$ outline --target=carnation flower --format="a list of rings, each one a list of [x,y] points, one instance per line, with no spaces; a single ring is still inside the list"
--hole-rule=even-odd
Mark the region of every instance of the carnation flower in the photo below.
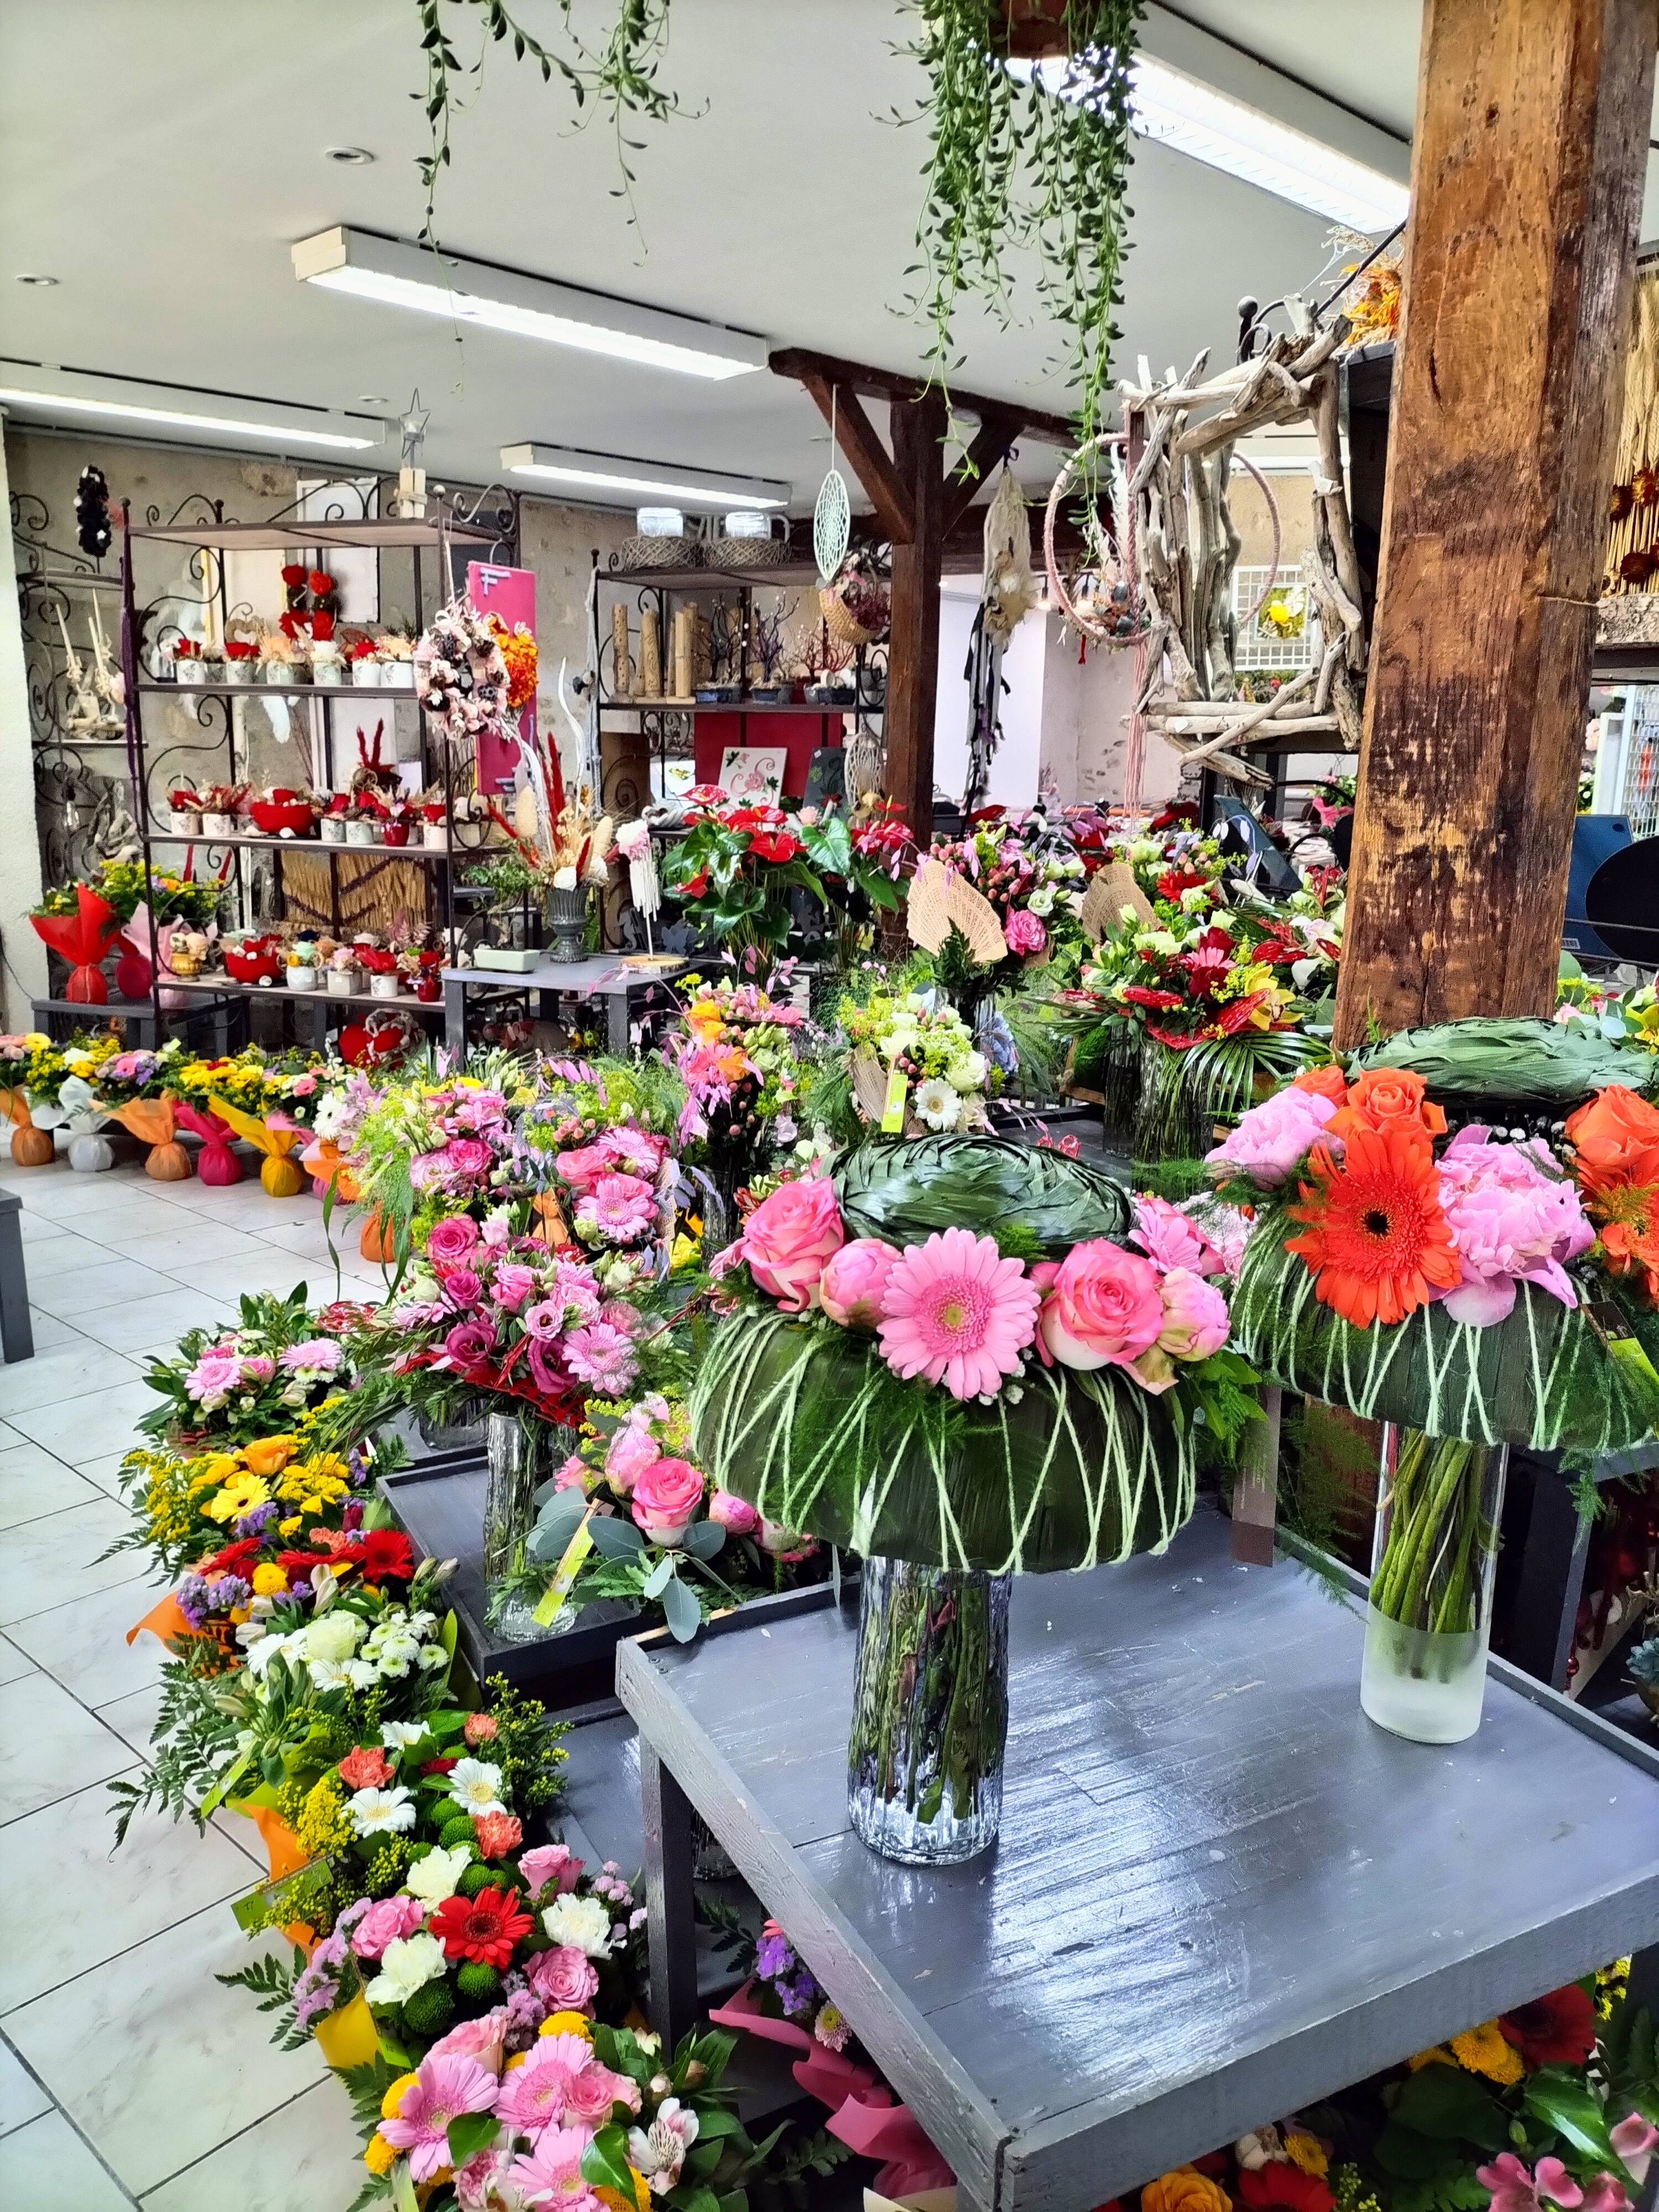
[[[603,1903],[596,1898],[561,1893],[542,1911],[543,1929],[554,1945],[568,1945],[592,1958],[609,1957],[612,1947],[610,1914]]]
[[[482,1711],[466,1714],[463,1727],[463,1737],[469,1747],[475,1747],[481,1742],[495,1738],[499,1733],[499,1723],[495,1715]]]
[[[349,1789],[355,1791],[380,1787],[392,1779],[394,1769],[382,1750],[377,1747],[358,1747],[338,1763],[337,1771]]]
[[[423,1930],[389,1943],[381,1957],[380,1972],[367,1990],[371,2001],[386,2007],[402,2005],[426,1984],[442,1976],[446,1971],[444,1948],[435,1937]]]
[[[404,1879],[404,1888],[413,1896],[429,1905],[439,1904],[455,1893],[461,1875],[472,1862],[471,1850],[463,1844],[447,1850],[436,1845],[410,1863]]]
[[[996,1392],[1006,1376],[1019,1371],[1019,1354],[1035,1336],[1039,1296],[1019,1260],[1002,1258],[994,1239],[955,1226],[903,1251],[889,1276],[879,1331],[880,1352],[890,1366],[902,1377],[923,1373],[931,1383],[943,1381],[958,1400]]]
[[[447,2130],[452,2120],[465,2113],[491,2110],[497,2095],[497,2082],[475,2059],[456,2055],[435,2059],[429,2055],[421,2062],[413,2082],[405,2089],[396,2116],[381,2119],[380,2131],[389,2143],[408,2153],[410,2176],[417,2184],[430,2181],[449,2161]]]
[[[1033,1272],[1045,1291],[1038,1332],[1042,1358],[1084,1372],[1112,1364],[1130,1366],[1155,1344],[1165,1322],[1158,1275],[1150,1261],[1097,1237],[1078,1243],[1057,1267],[1044,1265]]]
[[[522,1839],[522,1826],[519,1819],[512,1814],[483,1814],[474,1818],[475,1832],[481,1856],[486,1860],[501,1857],[518,1847]]]
[[[411,1896],[398,1894],[373,1902],[351,1933],[351,1948],[359,1958],[378,1961],[392,1943],[410,1937],[423,1926],[425,1911],[420,1900]]]
[[[777,1300],[785,1311],[798,1314],[817,1301],[818,1284],[826,1261],[847,1240],[832,1184],[821,1176],[782,1184],[750,1212],[741,1241],[742,1254],[758,1287]]]

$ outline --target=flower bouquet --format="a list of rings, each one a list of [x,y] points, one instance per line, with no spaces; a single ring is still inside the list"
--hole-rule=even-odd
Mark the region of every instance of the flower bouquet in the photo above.
[[[804,891],[822,908],[828,902],[823,876],[810,855],[805,827],[776,805],[734,805],[719,787],[699,786],[688,796],[690,820],[684,839],[663,857],[663,885],[687,917],[721,948],[744,958],[750,972],[764,980],[789,945],[793,895]],[[842,822],[841,873],[851,874],[855,862]]]
[[[471,744],[483,730],[501,727],[507,720],[510,675],[500,643],[486,617],[481,617],[464,595],[441,608],[416,645],[413,656],[416,695],[445,738],[456,744]]]
[[[1227,1300],[1204,1274],[1128,1249],[1129,1202],[1108,1176],[1061,1154],[976,1135],[870,1139],[842,1161],[834,1176],[787,1183],[757,1207],[714,1271],[733,1309],[713,1332],[691,1389],[693,1444],[713,1479],[773,1520],[860,1553],[866,1559],[850,1761],[853,1825],[876,1850],[921,1863],[972,1856],[996,1833],[1006,1711],[1006,1609],[1011,1574],[1104,1565],[1167,1545],[1195,1503],[1194,1430],[1200,1411],[1225,1446],[1249,1416],[1249,1370],[1226,1352]]]
[[[301,1284],[284,1298],[271,1293],[244,1294],[238,1324],[234,1329],[197,1328],[186,1331],[173,1354],[152,1360],[143,1379],[163,1402],[139,1419],[140,1432],[178,1448],[248,1443],[290,1426],[349,1376],[339,1324],[356,1310],[336,1306],[313,1314]]]
[[[99,891],[82,882],[71,886],[73,906],[67,914],[47,903],[30,915],[31,925],[43,942],[68,963],[70,969],[63,995],[72,1003],[107,1004],[108,987],[100,965],[121,931],[121,919],[115,907]]]
[[[684,980],[683,1027],[672,1033],[663,1047],[665,1059],[684,1085],[685,1096],[678,1125],[678,1140],[714,1211],[708,1242],[730,1235],[738,1191],[759,1172],[775,1141],[787,1144],[796,1133],[791,1109],[800,1086],[799,1047],[805,1018],[797,1009],[755,984],[721,978],[711,984],[695,975]]]
[[[1255,1209],[1233,1305],[1240,1346],[1276,1382],[1387,1425],[1362,1697],[1374,1719],[1425,1741],[1458,1741],[1479,1726],[1505,1446],[1595,1456],[1631,1447],[1659,1423],[1659,1109],[1617,1083],[1532,1136],[1513,1127],[1540,1098],[1581,1079],[1585,1052],[1626,1056],[1540,1021],[1449,1025],[1391,1042],[1419,1066],[1397,1070],[1376,1047],[1347,1081],[1334,1066],[1310,1071],[1247,1115],[1209,1158],[1224,1194]],[[1474,1114],[1483,1103],[1515,1132],[1507,1137]]]
[[[833,580],[821,587],[818,594],[821,615],[835,636],[844,644],[856,648],[877,643],[886,635],[890,619],[890,593],[888,586],[876,574],[867,554],[850,552]]]
[[[50,1130],[38,1127],[33,1120],[28,1088],[33,1066],[44,1073],[59,1060],[59,1049],[45,1033],[31,1032],[0,1036],[0,1115],[11,1125],[9,1152],[14,1165],[33,1167],[51,1164],[56,1158],[55,1141]]]
[[[960,1016],[932,992],[873,993],[863,1004],[844,998],[838,1010],[838,1024],[850,1048],[854,1102],[860,1121],[909,1135],[987,1127],[987,1101],[1000,1085],[1001,1073],[975,1045],[973,1035]]]

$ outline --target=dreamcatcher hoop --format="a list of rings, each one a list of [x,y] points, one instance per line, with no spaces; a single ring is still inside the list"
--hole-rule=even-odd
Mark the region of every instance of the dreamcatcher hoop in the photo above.
[[[838,575],[846,559],[850,540],[851,507],[848,488],[836,465],[836,399],[832,387],[830,466],[819,489],[813,513],[813,548],[822,587],[827,587]]]

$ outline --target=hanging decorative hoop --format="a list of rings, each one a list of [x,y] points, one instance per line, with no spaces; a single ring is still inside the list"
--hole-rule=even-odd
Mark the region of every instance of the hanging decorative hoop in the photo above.
[[[822,588],[830,585],[841,571],[849,545],[851,512],[848,488],[838,468],[836,422],[836,400],[832,387],[830,466],[821,486],[813,512],[813,548]]]

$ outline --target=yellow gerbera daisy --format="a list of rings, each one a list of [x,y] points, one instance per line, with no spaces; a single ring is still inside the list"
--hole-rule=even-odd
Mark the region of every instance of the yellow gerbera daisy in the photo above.
[[[270,1492],[268,1486],[256,1476],[243,1472],[226,1485],[212,1498],[204,1501],[201,1509],[204,1515],[222,1524],[242,1517],[270,1501]]]

